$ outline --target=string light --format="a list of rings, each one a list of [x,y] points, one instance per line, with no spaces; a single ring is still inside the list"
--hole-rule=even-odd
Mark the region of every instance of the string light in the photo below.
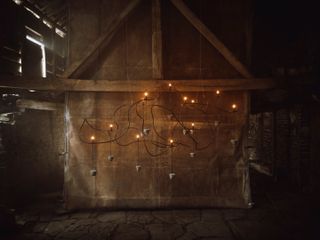
[[[194,132],[194,128],[195,124],[193,123],[192,123],[191,124],[192,129],[189,131],[192,136]]]
[[[234,112],[235,111],[237,110],[237,105],[236,104],[232,104],[232,106],[231,106]]]
[[[92,169],[90,171],[91,176],[96,176],[97,172],[95,164],[94,148],[94,144],[93,143],[95,139],[95,137],[93,134],[90,138],[91,142],[92,142],[91,147],[91,159]]]
[[[185,125],[184,120],[185,112],[180,111],[176,112],[171,108],[172,106],[163,106],[156,103],[148,105],[147,111],[151,109],[152,127],[146,128],[146,116],[140,112],[139,103],[146,108],[146,103],[152,100],[157,100],[159,97],[148,99],[149,94],[147,91],[143,93],[144,99],[140,99],[133,103],[123,106],[128,107],[128,118],[129,124],[127,128],[121,128],[122,125],[117,123],[116,118],[112,119],[112,123],[108,124],[109,128],[109,134],[106,133],[107,139],[103,140],[99,134],[99,141],[95,142],[96,138],[93,134],[90,138],[91,142],[82,138],[80,133],[80,140],[92,146],[92,158],[94,162],[94,149],[96,144],[110,143],[110,151],[107,158],[110,162],[114,158],[111,152],[111,143],[114,143],[120,146],[128,146],[136,142],[138,149],[138,158],[136,166],[137,171],[139,171],[141,167],[139,164],[139,147],[144,147],[146,152],[152,157],[156,157],[170,153],[170,162],[173,154],[175,147],[185,146],[191,150],[188,154],[192,159],[197,156],[199,151],[206,149],[211,146],[214,142],[205,145],[200,141],[204,138],[198,139],[201,136],[197,136],[195,128],[195,123],[191,121],[191,126]],[[161,136],[161,131],[157,132],[155,125],[157,116],[154,115],[159,111],[153,109],[163,110],[169,120],[176,122],[176,124],[182,128],[184,138],[189,138],[191,143],[178,139],[166,138],[165,136]],[[139,134],[133,135],[137,139],[128,143],[120,139],[128,133],[130,129],[138,129],[132,124],[130,126],[132,119],[136,119],[130,114],[137,113],[142,123],[142,128],[139,127]],[[202,107],[203,103],[197,99],[188,99],[188,96],[182,94],[178,92],[176,97],[182,97],[183,102],[182,107],[188,107],[183,105],[185,103],[198,103],[193,106],[184,110],[201,110],[206,116],[210,113],[203,112]],[[230,102],[229,108],[222,109],[222,106],[215,106],[216,108],[226,112],[231,112],[230,107],[234,113],[238,110],[237,104]],[[211,119],[207,118],[208,127],[213,130],[213,125],[215,130],[220,123],[216,120],[211,122]],[[83,120],[92,129],[96,131],[101,131],[101,129],[94,127],[94,124],[89,123],[87,119]],[[156,138],[155,140],[146,138],[150,131]],[[174,178],[175,174],[171,166],[170,176],[169,174],[170,179]],[[156,151],[150,151],[151,148],[147,145],[152,145],[159,150]],[[217,96],[221,95],[221,91],[217,88],[214,92]],[[116,109],[113,115],[116,116],[117,112],[122,106]],[[171,83],[167,83],[171,91],[173,86]],[[172,131],[169,136],[175,137]],[[121,134],[117,134],[117,130],[121,130]],[[114,134],[110,131],[116,131]],[[226,97],[224,93],[222,97]],[[104,131],[108,132],[108,128]],[[81,125],[80,130],[81,132],[82,127]],[[135,111],[133,110],[135,106]]]
[[[147,100],[148,98],[149,93],[148,92],[144,92],[144,96],[143,100]]]

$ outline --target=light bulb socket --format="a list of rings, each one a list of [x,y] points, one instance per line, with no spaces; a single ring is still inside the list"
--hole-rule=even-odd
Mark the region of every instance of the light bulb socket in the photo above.
[[[232,139],[231,138],[230,143],[234,146],[238,143],[238,139]]]
[[[193,152],[190,152],[189,154],[191,158],[193,158],[197,155]]]
[[[107,156],[107,160],[109,161],[113,161],[114,160],[114,156],[110,154],[110,155]]]
[[[149,128],[148,128],[144,128],[143,131],[143,135],[147,136],[148,134],[149,136],[150,130]]]
[[[173,118],[173,114],[168,114],[167,116],[168,120],[172,120]]]
[[[139,172],[141,170],[142,166],[140,165],[136,165],[136,171]]]
[[[91,169],[90,172],[91,177],[92,176],[96,176],[97,174],[97,170],[95,169]]]
[[[169,174],[169,179],[172,180],[176,175],[176,173],[172,172],[170,173]]]

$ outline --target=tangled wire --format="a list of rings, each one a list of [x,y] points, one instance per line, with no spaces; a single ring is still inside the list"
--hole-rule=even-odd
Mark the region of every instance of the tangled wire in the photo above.
[[[111,144],[113,143],[119,146],[123,147],[135,144],[142,145],[147,153],[152,157],[158,157],[171,151],[176,148],[180,147],[189,149],[192,152],[205,150],[215,143],[219,126],[219,122],[211,118],[208,110],[209,106],[209,101],[200,101],[192,99],[190,100],[174,88],[170,86],[170,91],[166,94],[162,92],[158,93],[156,97],[151,98],[148,92],[144,93],[144,97],[130,104],[122,105],[115,109],[112,115],[112,119],[107,128],[100,128],[95,126],[92,119],[85,118],[82,123],[79,132],[80,141],[87,144],[109,144],[111,154]],[[185,122],[183,119],[185,111],[192,111],[194,117],[205,116],[200,125],[206,125],[205,129],[207,134],[213,136],[208,139],[197,136],[196,132],[200,130],[200,126],[195,126],[195,123]],[[237,104],[231,104],[229,110],[219,106],[220,91],[217,89],[215,103],[213,107],[220,111],[231,114],[237,111]],[[168,130],[166,134],[162,133],[158,122],[165,123],[165,120],[160,121],[157,115],[160,111],[166,118],[168,122]],[[176,110],[172,99],[180,99],[181,103],[179,108]],[[91,133],[97,133],[89,138],[84,132],[84,128],[89,128]],[[166,100],[170,105],[162,105],[158,103]],[[179,132],[183,134],[183,138],[178,139]],[[120,117],[125,116],[125,120],[119,121]],[[132,138],[132,131],[135,133],[136,137]],[[96,134],[99,134],[99,139],[94,138]],[[127,141],[128,138],[133,140]],[[207,98],[203,95],[203,99]],[[124,115],[122,111],[126,111]],[[153,150],[150,149],[153,145]]]

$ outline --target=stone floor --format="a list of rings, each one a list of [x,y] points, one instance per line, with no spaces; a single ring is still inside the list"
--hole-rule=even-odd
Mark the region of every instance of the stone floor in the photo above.
[[[293,195],[281,193],[256,196],[256,205],[251,209],[200,209],[119,211],[96,210],[73,212],[61,212],[39,205],[25,209],[22,213],[16,212],[16,219],[19,229],[15,234],[0,235],[0,239],[8,240],[13,239],[55,239],[68,240],[77,239],[81,240],[106,239],[118,240],[135,239],[141,239],[164,240],[168,239],[185,240],[193,239],[236,240],[293,239],[319,239],[320,219],[319,208],[310,207],[316,202],[308,196]]]
[[[90,210],[74,212],[63,211],[56,203],[38,203],[15,211],[15,217],[18,228],[13,232],[0,236],[0,240],[28,240],[46,239],[59,240],[93,240],[98,239],[125,240],[129,239],[140,240],[165,240],[169,239],[182,240],[196,239],[231,240],[282,240],[286,239],[295,240],[320,240],[320,199],[311,194],[293,193],[285,187],[271,186],[267,188],[261,188],[266,184],[259,184],[253,187],[253,199],[255,203],[251,209],[191,209],[114,211],[106,210]]]

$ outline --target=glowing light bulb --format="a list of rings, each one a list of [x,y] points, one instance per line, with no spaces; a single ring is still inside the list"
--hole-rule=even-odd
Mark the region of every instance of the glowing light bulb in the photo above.
[[[169,140],[170,144],[173,144],[174,140],[173,142],[173,139],[171,139]]]
[[[195,125],[192,121],[191,126],[191,128],[189,132],[192,136],[194,132],[194,127]]]
[[[188,98],[189,97],[185,96],[183,98],[184,102],[186,102]]]
[[[172,84],[170,83],[167,85],[170,87],[172,87]]]
[[[91,136],[90,139],[92,141],[96,140],[95,139],[95,136]]]
[[[149,93],[148,92],[144,92],[144,98],[142,99],[147,100],[148,98]]]
[[[195,103],[195,100],[193,99],[192,98],[191,103]]]
[[[111,124],[109,126],[111,130],[113,128],[113,124]]]
[[[136,136],[136,139],[139,139],[140,137],[140,135],[138,133]]]
[[[237,109],[237,105],[236,104],[232,104],[232,106],[231,106],[233,110],[236,110]]]
[[[220,90],[216,90],[216,95],[220,95]]]

